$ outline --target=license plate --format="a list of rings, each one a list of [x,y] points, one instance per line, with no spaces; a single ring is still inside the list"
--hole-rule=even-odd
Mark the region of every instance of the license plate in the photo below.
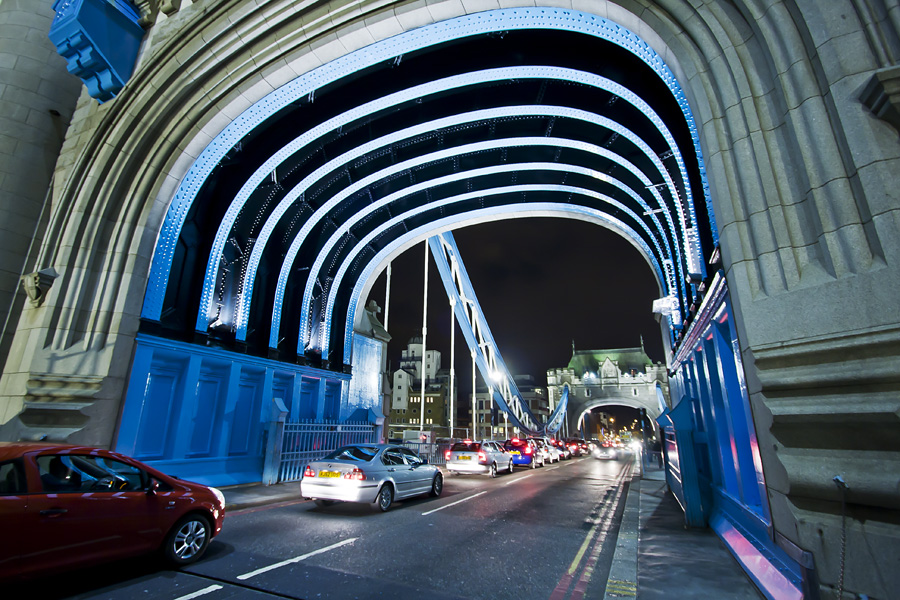
[[[511,454],[516,455],[520,455],[522,454],[518,451],[511,451]]]
[[[318,477],[332,478],[338,478],[341,476],[340,473],[331,471],[320,471],[318,475]]]
[[[461,460],[471,460],[471,458],[472,457],[463,455],[464,456],[459,456],[457,457]]]

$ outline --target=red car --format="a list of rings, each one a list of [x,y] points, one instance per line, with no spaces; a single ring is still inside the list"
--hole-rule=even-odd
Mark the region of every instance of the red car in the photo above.
[[[150,552],[159,551],[174,565],[191,564],[202,556],[212,538],[221,531],[224,515],[224,496],[219,490],[168,476],[127,456],[102,449],[59,444],[14,442],[0,444],[0,527],[3,542],[0,546],[0,579],[31,576],[45,570],[58,571]]]

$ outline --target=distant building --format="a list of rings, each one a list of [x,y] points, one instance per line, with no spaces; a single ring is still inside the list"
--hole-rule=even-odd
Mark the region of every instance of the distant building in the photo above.
[[[474,401],[474,409],[470,409],[469,414],[474,416],[474,423],[461,423],[462,426],[474,428],[473,437],[477,439],[505,439],[516,436],[521,435],[520,431],[505,419],[503,411],[495,410],[496,415],[492,429],[492,399],[486,386],[481,386],[476,389]],[[536,386],[532,375],[515,375],[514,380],[521,395],[528,405],[530,410],[539,422],[547,422],[550,413],[548,397],[546,388]]]
[[[613,405],[629,406],[638,409],[658,405],[661,393],[665,403],[669,403],[668,373],[664,364],[654,362],[647,356],[642,343],[640,347],[615,349],[575,351],[567,367],[547,370],[549,400],[551,408],[559,402],[565,385],[569,386],[569,405],[567,411],[567,429],[573,435],[587,427],[593,430],[584,432],[585,437],[599,436],[607,430],[621,428],[607,416],[592,415],[590,423],[582,423],[582,415],[598,407]]]
[[[415,337],[408,342],[407,349],[402,352],[400,366],[392,375],[391,407],[387,417],[388,437],[392,439],[403,438],[403,432],[409,430],[420,430],[432,432],[433,439],[450,437],[449,426],[450,398],[449,370],[441,369],[441,352],[434,350],[425,350],[423,370],[423,346],[421,337]],[[422,402],[422,384],[421,373],[425,372],[425,388],[424,409]]]

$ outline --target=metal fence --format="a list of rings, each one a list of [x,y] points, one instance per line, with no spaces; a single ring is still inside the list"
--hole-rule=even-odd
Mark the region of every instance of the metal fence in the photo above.
[[[452,443],[435,443],[411,441],[405,441],[396,443],[409,448],[415,451],[424,458],[431,464],[438,465],[446,465],[445,453],[451,447]]]
[[[302,477],[304,468],[308,462],[315,460],[344,445],[377,442],[375,438],[376,426],[366,422],[326,422],[301,421],[284,423],[284,427],[278,476],[278,482],[299,481]]]

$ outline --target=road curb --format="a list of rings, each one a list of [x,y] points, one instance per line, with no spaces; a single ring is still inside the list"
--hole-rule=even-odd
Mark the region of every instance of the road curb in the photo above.
[[[635,598],[637,593],[638,530],[639,526],[641,477],[639,473],[634,475],[628,489],[621,524],[616,542],[616,547],[603,600],[617,600],[623,598]]]

